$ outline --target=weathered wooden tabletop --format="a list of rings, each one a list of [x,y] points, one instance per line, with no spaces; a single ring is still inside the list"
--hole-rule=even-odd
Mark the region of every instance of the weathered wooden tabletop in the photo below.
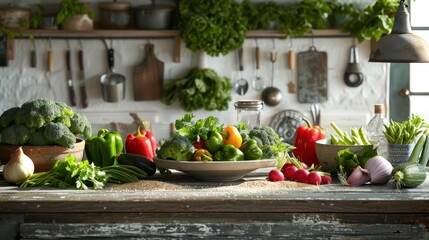
[[[320,238],[337,239],[349,238],[358,239],[374,238],[381,239],[424,239],[429,237],[429,180],[417,188],[397,190],[389,187],[368,185],[357,187],[342,186],[338,183],[328,185],[316,186],[291,182],[270,182],[266,180],[269,169],[262,169],[247,175],[243,180],[231,182],[201,182],[179,172],[175,172],[169,176],[156,175],[150,179],[123,185],[107,185],[104,190],[62,190],[50,188],[20,189],[0,181],[0,235],[5,236],[18,236],[22,238],[68,238],[72,237],[87,238],[93,237],[131,239],[142,237],[146,239],[171,238],[184,238],[188,239],[207,237],[218,239],[230,238],[251,239],[277,238],[308,239]]]

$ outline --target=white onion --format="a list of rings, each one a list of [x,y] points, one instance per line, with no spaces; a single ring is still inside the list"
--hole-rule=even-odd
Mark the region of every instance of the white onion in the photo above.
[[[387,184],[391,177],[391,172],[392,174],[393,167],[389,161],[383,157],[381,156],[375,156],[367,161],[365,164],[364,168],[370,173],[370,183],[373,184]]]
[[[19,147],[15,152],[10,155],[10,159],[4,167],[3,174],[5,181],[10,183],[17,184],[21,183],[24,181],[34,173],[34,169],[35,167],[33,162],[28,156],[23,153],[22,147]]]
[[[352,186],[359,186],[364,184],[370,180],[370,175],[368,170],[364,169],[360,166],[357,166],[350,175],[347,179],[347,183]]]

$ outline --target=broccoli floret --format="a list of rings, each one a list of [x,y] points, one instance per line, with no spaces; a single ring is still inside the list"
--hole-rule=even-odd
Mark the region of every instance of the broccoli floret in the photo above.
[[[47,140],[45,136],[44,135],[44,127],[40,128],[39,128],[36,132],[32,133],[28,141],[28,145],[39,146],[43,146],[52,145],[53,143]]]
[[[258,146],[270,145],[274,145],[279,138],[278,134],[270,127],[268,126],[257,126],[259,127],[254,127],[248,134],[250,138],[256,140],[258,144]]]
[[[75,113],[73,117],[72,119],[71,117],[71,123],[70,130],[73,134],[77,135],[81,135],[86,138],[88,138],[92,136],[92,128],[90,123],[87,117],[83,114],[79,113]]]
[[[30,133],[29,129],[25,126],[21,124],[17,125],[11,125],[5,128],[1,131],[1,143],[7,144],[18,145],[23,145],[28,142],[28,141],[30,137]]]
[[[44,135],[47,140],[55,144],[70,148],[75,144],[76,138],[74,134],[69,130],[69,128],[62,123],[55,123],[51,122],[44,125]]]
[[[15,117],[15,124],[22,124],[26,125],[30,129],[37,129],[41,127],[46,123],[51,122],[57,117],[61,116],[61,112],[59,107],[56,102],[48,99],[38,99],[30,101],[23,104],[20,109],[16,112]]]
[[[284,151],[289,151],[295,148],[293,146],[283,142],[282,138],[276,133],[274,129],[269,126],[259,126],[254,128],[248,133],[249,138],[256,140],[256,141],[263,152],[263,158],[273,158],[277,157],[279,152]]]
[[[56,103],[59,108],[61,113],[60,115],[64,115],[70,117],[68,118],[72,118],[74,116],[74,112],[73,112],[72,108],[69,107],[66,103],[62,102],[56,102]]]
[[[62,115],[56,118],[55,119],[53,122],[63,123],[65,125],[70,128],[71,124],[71,118],[69,116],[65,115]]]
[[[16,111],[17,112],[20,108],[18,107],[13,107],[9,109],[5,111],[4,111],[0,117],[0,129],[3,128],[4,128],[10,125],[14,122],[15,118]]]
[[[73,147],[76,142],[76,136],[72,133],[69,130],[68,132],[64,132],[64,133],[60,139],[57,142],[58,145],[63,146],[69,148],[73,148]]]
[[[170,159],[179,161],[183,161],[190,160],[195,150],[194,146],[192,144],[189,139],[179,136],[177,136],[173,138],[164,142],[156,152],[157,153],[157,157],[161,159]]]

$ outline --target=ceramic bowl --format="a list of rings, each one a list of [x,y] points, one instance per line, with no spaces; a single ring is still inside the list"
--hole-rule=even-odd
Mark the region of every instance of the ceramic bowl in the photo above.
[[[77,157],[80,162],[83,158],[85,145],[85,141],[83,139],[77,138],[76,142],[73,148],[69,149],[64,147],[55,145],[51,146],[22,146],[24,153],[34,162],[35,168],[35,172],[42,172],[50,170],[57,160],[63,160],[69,154]],[[2,164],[6,164],[9,160],[10,154],[14,152],[19,146],[0,144],[0,160]]]
[[[336,161],[337,153],[341,150],[347,149],[347,148],[356,153],[359,154],[366,145],[335,145],[331,144],[331,140],[329,139],[322,139],[317,141],[316,142],[316,154],[319,161],[321,165],[322,170],[328,172],[334,170],[336,167]],[[378,143],[374,142],[372,145],[376,148],[377,146],[378,148]]]

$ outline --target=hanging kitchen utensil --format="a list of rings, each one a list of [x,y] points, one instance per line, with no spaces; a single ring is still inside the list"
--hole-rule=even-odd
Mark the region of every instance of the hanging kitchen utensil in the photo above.
[[[296,86],[294,82],[294,73],[296,65],[296,59],[295,53],[293,49],[292,39],[290,37],[290,48],[288,52],[286,53],[287,61],[287,66],[289,74],[289,83],[287,84],[288,92],[291,93],[296,93]]]
[[[48,42],[49,48],[48,46],[47,61],[47,71],[50,72],[54,71],[54,53],[52,49],[52,43],[50,38],[49,38]]]
[[[256,41],[255,56],[256,74],[252,81],[252,86],[254,90],[259,91],[263,89],[264,89],[265,85],[264,80],[260,74],[259,75],[260,63],[260,48],[259,48],[257,40]]]
[[[109,102],[117,102],[124,99],[125,95],[125,88],[126,78],[122,75],[114,72],[114,50],[112,44],[112,39],[111,42],[111,47],[109,48],[106,40],[103,39],[107,52],[108,72],[100,77],[100,82],[102,90],[102,96],[104,101]]]
[[[247,80],[243,78],[242,74],[243,74],[244,67],[243,66],[243,48],[239,48],[237,51],[238,55],[239,67],[240,75],[240,79],[236,80],[234,87],[237,94],[241,95],[241,96],[246,94],[248,90],[248,85],[249,85]]]
[[[298,101],[301,103],[312,103],[323,102],[327,101],[327,52],[318,52],[313,43],[313,44],[308,51],[298,53],[297,60],[298,82]]]
[[[348,87],[356,87],[360,86],[363,82],[365,77],[361,70],[361,69],[358,58],[358,54],[356,45],[354,45],[350,47],[350,58],[349,63],[344,74],[344,81]]]
[[[276,87],[274,87],[274,65],[277,59],[277,52],[270,51],[270,60],[272,64],[271,84],[271,86],[269,87],[264,88],[262,92],[261,97],[265,104],[269,106],[275,106],[279,104],[282,98],[282,94],[280,90]]]
[[[69,42],[67,39],[67,43],[66,58],[66,78],[69,95],[69,98],[71,106],[76,106],[75,95],[73,84],[72,70],[71,67],[71,54]]]
[[[36,48],[37,50],[35,39],[32,39],[31,41],[33,46],[32,50],[30,52],[30,67],[32,68],[36,68],[37,66],[37,53]]]
[[[3,34],[4,35],[0,35],[0,66],[3,67],[7,67],[8,65],[8,59],[7,46],[8,48],[7,40],[7,36]]]
[[[146,57],[142,63],[134,67],[134,100],[138,101],[143,100],[158,100],[162,98],[163,94],[164,67],[164,63],[158,59],[155,55],[154,50],[154,45],[150,43],[145,45]]]
[[[316,104],[311,104],[310,109],[312,117],[313,122],[313,126],[314,125],[320,126],[320,108],[319,104],[315,103]]]
[[[79,79],[81,104],[83,108],[86,108],[88,105],[87,95],[85,83],[84,61],[84,60],[82,40],[80,40],[79,43],[78,57],[79,73]]]

